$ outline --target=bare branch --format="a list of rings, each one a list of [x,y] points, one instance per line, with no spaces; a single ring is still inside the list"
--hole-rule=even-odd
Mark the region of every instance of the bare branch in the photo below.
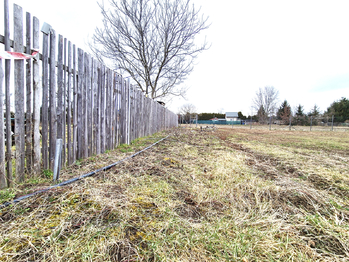
[[[206,40],[198,47],[194,41],[197,35],[208,28],[207,17],[200,16],[200,9],[196,9],[190,0],[109,0],[110,7],[106,8],[103,4],[99,4],[103,17],[103,28],[96,28],[93,38],[94,43],[90,46],[95,56],[113,61],[114,67],[128,73],[142,91],[154,98],[183,95],[186,90],[180,86],[193,69],[193,62],[199,53],[209,48]]]

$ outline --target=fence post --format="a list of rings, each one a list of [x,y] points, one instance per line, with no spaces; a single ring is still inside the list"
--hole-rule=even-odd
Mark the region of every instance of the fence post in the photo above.
[[[15,152],[16,160],[16,180],[20,182],[24,181],[25,155],[25,144],[24,108],[24,60],[14,60],[14,74],[15,98],[15,140],[16,148]],[[22,8],[14,3],[13,9],[14,15],[14,52],[23,52],[23,15]]]
[[[332,115],[332,122],[331,127],[331,131],[333,131],[334,117],[334,115]]]
[[[5,145],[4,126],[3,107],[1,103],[0,110],[0,189],[6,188],[7,186],[6,176],[5,169]],[[4,74],[3,73],[2,60],[0,57],[0,100],[2,103],[3,99],[3,88],[2,86]],[[9,139],[9,137],[6,138]]]
[[[12,154],[12,141],[13,137],[12,136],[11,125],[10,92],[10,82],[11,64],[11,60],[7,59],[5,61],[5,89],[6,111],[6,138],[7,136],[6,145],[6,158],[7,186],[11,187],[13,183],[12,166],[11,156]],[[10,43],[9,14],[9,0],[4,0],[4,12],[5,14],[4,21],[5,51],[11,51]]]
[[[272,116],[270,116],[269,123],[269,130],[271,130],[271,124]]]
[[[252,112],[251,114],[251,120],[250,125],[250,129],[252,129]]]
[[[54,162],[53,177],[53,181],[57,181],[59,178],[59,173],[61,168],[62,150],[62,142],[63,142],[62,138],[58,138],[56,142],[55,157]]]
[[[41,159],[40,136],[40,96],[40,74],[39,55],[33,60],[33,168],[34,174],[38,175],[40,173],[41,165]],[[39,49],[40,32],[39,27],[39,19],[33,16],[33,49]]]
[[[56,145],[55,145],[57,137],[57,126],[56,103],[56,97],[57,99],[56,92],[56,65],[55,67],[56,59],[56,34],[54,30],[51,30],[50,39],[50,54],[49,79],[50,77],[49,84],[49,106],[50,110],[49,127],[49,165],[51,170],[53,169],[55,153],[55,149]]]
[[[28,175],[32,175],[32,166],[33,162],[32,156],[33,158],[32,149],[33,140],[32,131],[32,59],[28,59],[26,63],[26,103],[25,126],[25,149],[26,167]],[[26,53],[31,55],[31,44],[32,40],[31,29],[32,25],[31,24],[31,14],[27,12],[26,13]]]
[[[291,132],[291,116],[290,114],[289,121],[289,129]]]
[[[310,129],[311,132],[312,130],[312,121],[313,117],[311,116]]]

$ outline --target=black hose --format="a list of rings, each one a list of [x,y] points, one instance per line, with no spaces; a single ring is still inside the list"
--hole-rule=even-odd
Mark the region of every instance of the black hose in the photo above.
[[[32,193],[22,196],[13,200],[9,202],[6,202],[1,205],[0,204],[0,209],[2,209],[12,204],[14,204],[31,197],[48,191],[54,188],[67,185],[73,183],[77,181],[94,175],[102,171],[106,171],[115,166],[134,157],[161,142],[169,137],[169,134],[168,136],[158,141],[138,152],[114,163],[96,170],[86,174],[68,180],[41,190],[36,191]]]

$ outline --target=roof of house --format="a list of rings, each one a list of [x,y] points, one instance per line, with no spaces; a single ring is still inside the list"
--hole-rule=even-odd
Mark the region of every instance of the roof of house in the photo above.
[[[224,121],[227,119],[223,118],[216,118],[216,117],[209,120],[214,121]]]
[[[227,112],[225,113],[226,117],[233,118],[237,118],[238,117],[238,113],[236,112]]]

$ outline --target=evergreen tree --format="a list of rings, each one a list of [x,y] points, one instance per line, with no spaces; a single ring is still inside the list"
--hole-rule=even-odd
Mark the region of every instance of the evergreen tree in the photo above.
[[[303,106],[299,104],[297,107],[295,115],[299,117],[301,117],[305,115]]]
[[[282,121],[284,124],[288,124],[289,123],[289,119],[291,115],[291,108],[287,101],[288,100],[284,100],[284,101],[279,108],[277,114],[277,119]]]
[[[346,98],[342,97],[341,99],[332,103],[330,107],[328,107],[326,114],[329,116],[335,115],[335,121],[338,122],[344,122],[347,120],[349,120],[349,100]]]
[[[313,116],[313,118],[319,117],[320,115],[320,111],[319,107],[315,104],[311,111],[308,113],[308,116]]]
[[[319,107],[315,104],[311,111],[308,114],[309,117],[312,117],[312,123],[313,125],[317,125],[318,123],[319,117],[321,116]]]
[[[246,120],[247,118],[247,117],[243,115],[241,111],[239,111],[238,114],[238,118],[241,120]]]
[[[304,112],[304,108],[303,106],[299,104],[296,109],[295,111],[295,115],[294,122],[296,125],[303,125],[307,124],[308,120],[308,119],[305,113]]]

